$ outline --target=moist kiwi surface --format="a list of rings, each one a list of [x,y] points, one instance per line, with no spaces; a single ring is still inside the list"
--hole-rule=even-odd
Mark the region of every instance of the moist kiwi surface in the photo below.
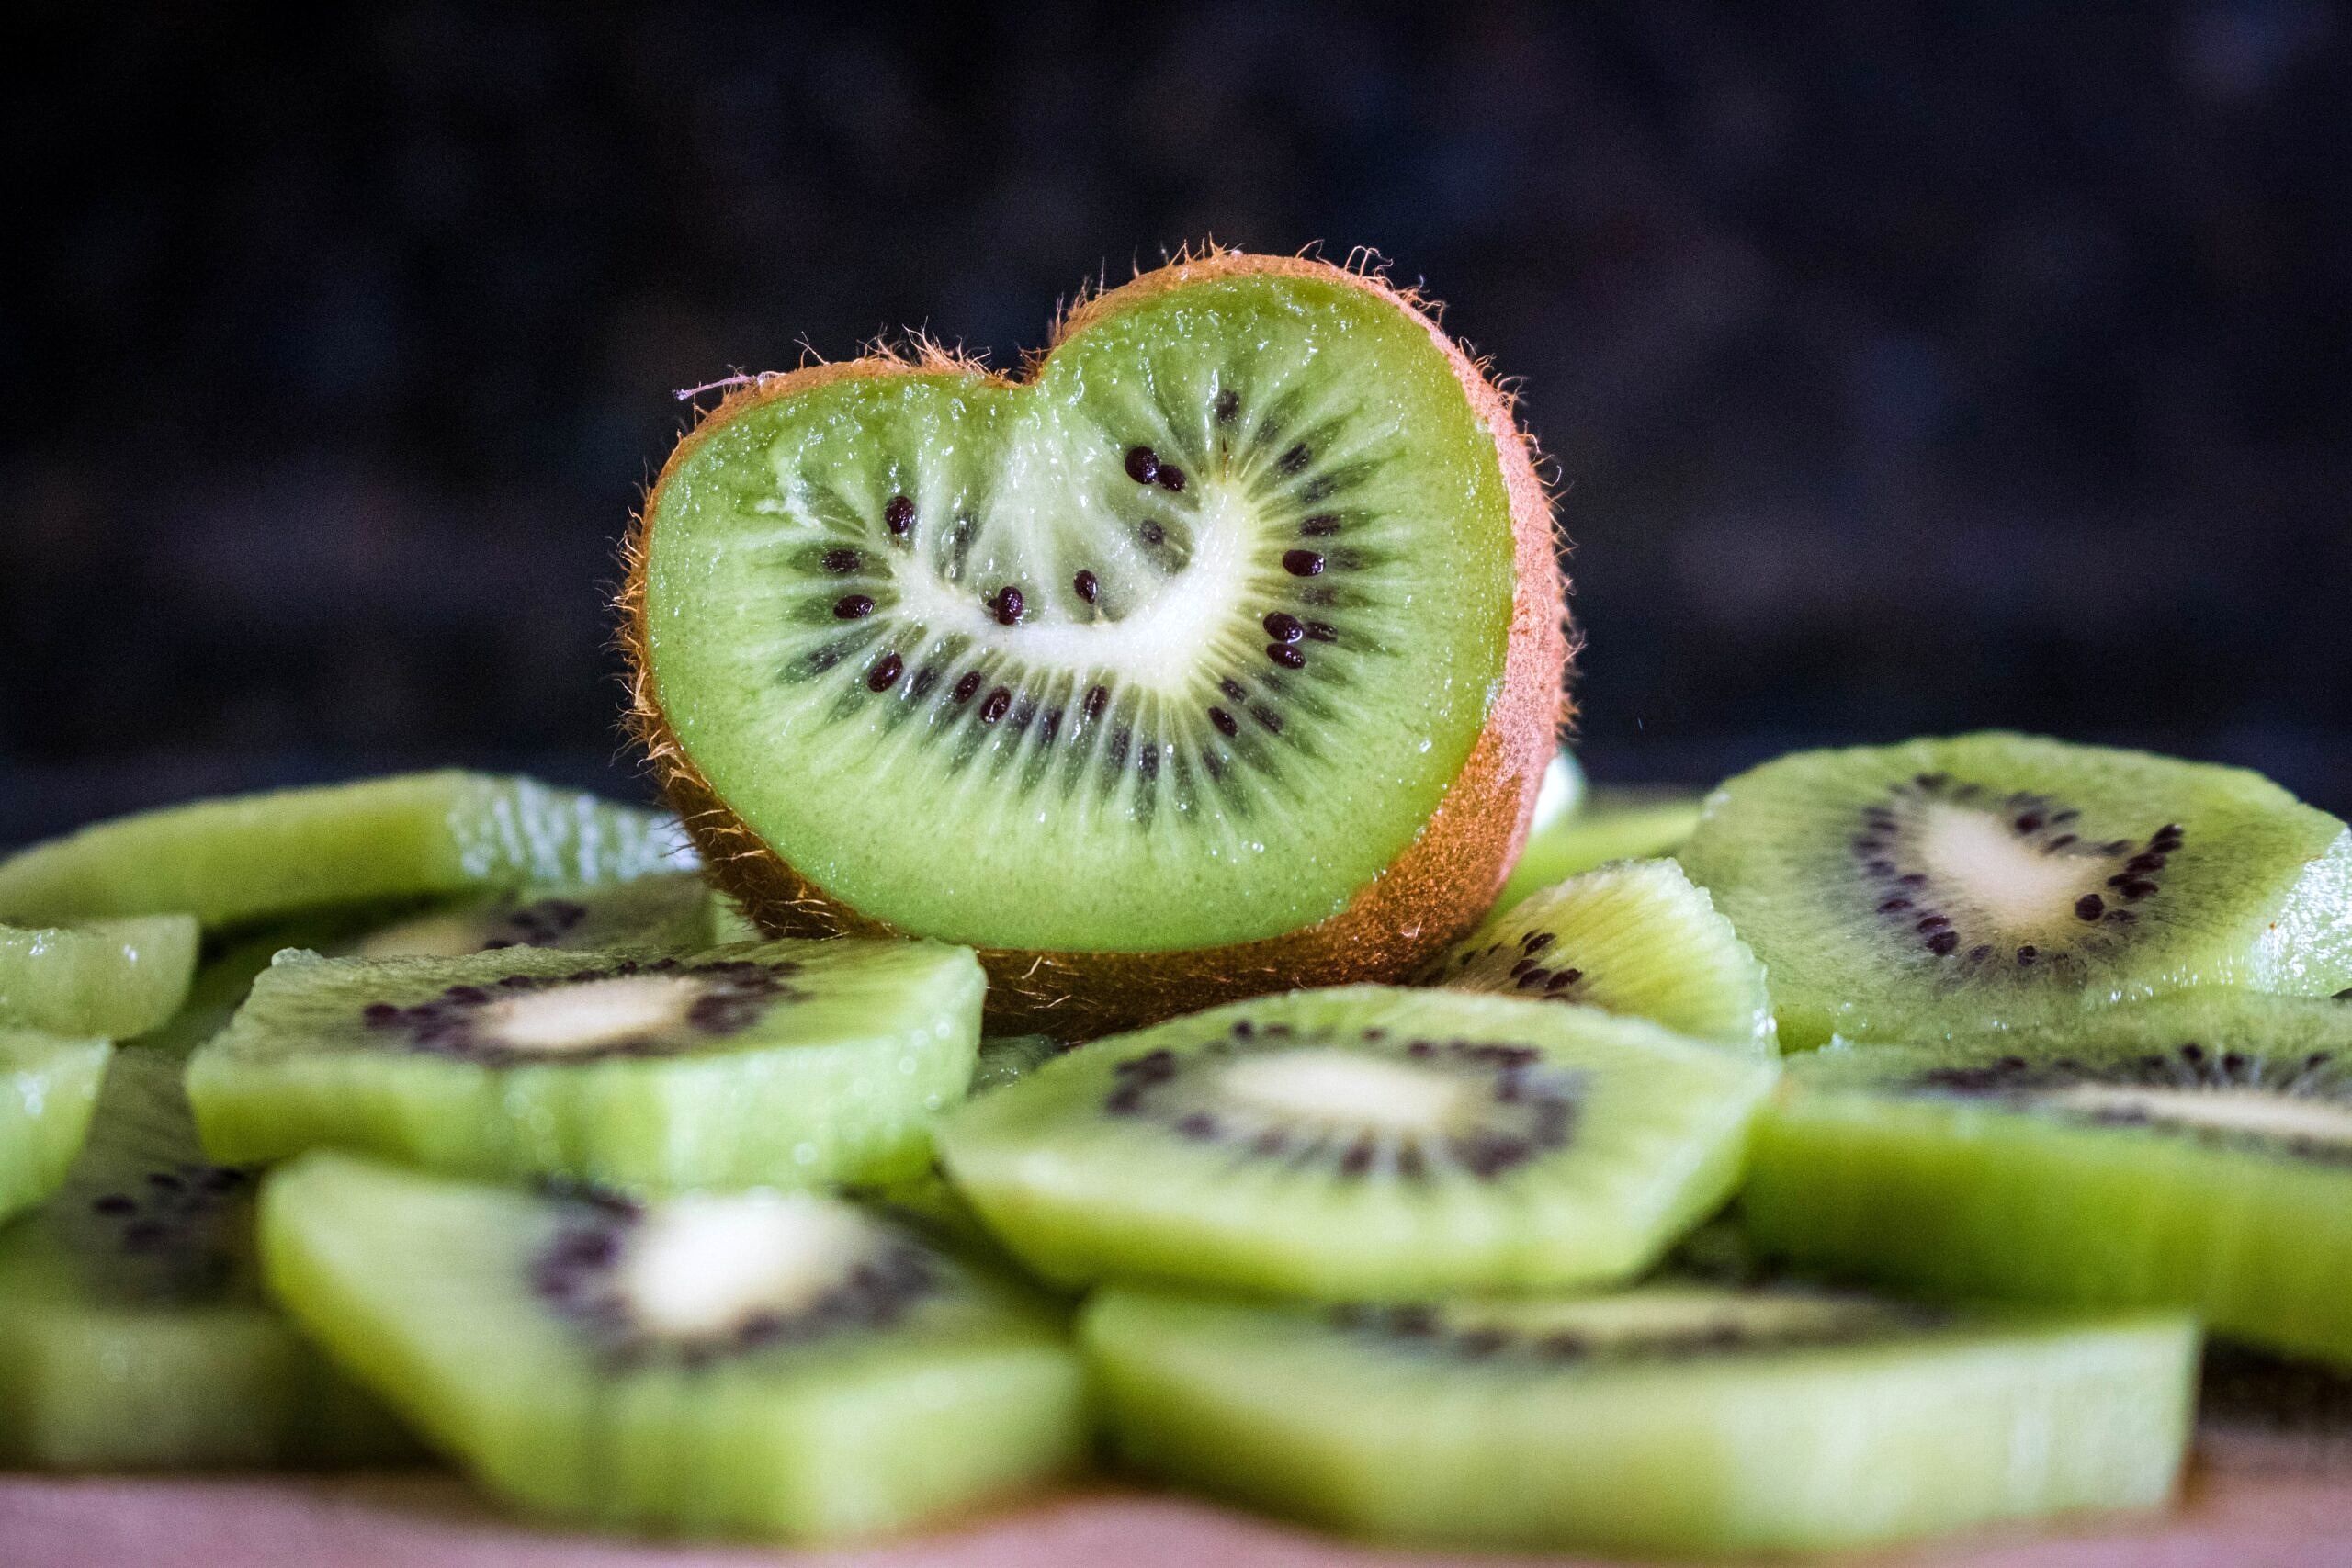
[[[55,923],[107,916],[188,912],[210,930],[312,908],[526,886],[602,883],[692,864],[691,852],[667,818],[529,780],[449,771],[381,777],[350,784],[209,800],[103,822],[0,859],[0,919]]]
[[[1776,1054],[1775,1030],[1763,967],[1724,919],[1672,860],[1615,863],[1567,879],[1499,913],[1437,960],[1421,977],[1428,983],[1601,1009],[1610,1012],[1648,1018],[1681,1033]]]
[[[271,1177],[264,1201],[263,1244],[271,1287],[340,1365],[374,1388],[491,1492],[538,1513],[640,1529],[819,1540],[897,1528],[1052,1478],[1077,1466],[1086,1443],[1080,1370],[1052,1314],[1021,1290],[933,1247],[917,1233],[833,1197],[767,1191],[695,1195],[651,1204],[538,1197],[320,1153]]]
[[[937,1134],[942,1165],[1003,1244],[1044,1278],[1065,1285],[1136,1277],[1336,1299],[1606,1282],[1637,1273],[1736,1185],[1749,1122],[1775,1075],[1775,1064],[1690,1042],[1640,1020],[1472,993],[1367,987],[1297,992],[1230,1006],[1084,1046],[949,1114]]]
[[[983,979],[968,951],[926,942],[787,941],[718,948],[689,958],[624,950],[585,953],[515,946],[454,959],[331,959],[288,952],[260,976],[229,1028],[192,1059],[187,1080],[205,1145],[216,1158],[241,1164],[276,1159],[317,1145],[363,1150],[458,1173],[559,1176],[648,1190],[890,1179],[925,1168],[930,1113],[963,1094],[975,1063]]]
[[[448,958],[521,945],[574,951],[640,946],[666,953],[695,952],[717,944],[719,899],[695,872],[673,872],[599,886],[523,889],[408,911],[334,947],[336,956]]]
[[[1760,1122],[1741,1210],[1760,1247],[1800,1263],[1930,1293],[2091,1304],[2160,1304],[2193,1307],[2214,1330],[2262,1347],[2352,1366],[2352,1002],[2209,990],[2116,1007],[2061,1028],[2012,1031],[1921,1047],[1868,1046],[1792,1062],[1786,1089]]]
[[[1080,1336],[1120,1455],[1144,1471],[1350,1532],[1417,1544],[1683,1554],[1849,1549],[1996,1520],[2084,1509],[2151,1506],[2169,1495],[2186,1447],[2199,1337],[2186,1314],[2086,1317],[1965,1315],[1860,1297],[1787,1288],[1741,1291],[1674,1282],[1609,1294],[1330,1308],[1274,1307],[1125,1290],[1101,1292],[1085,1308]]]
[[[82,1147],[98,1096],[101,1078],[112,1049],[105,1039],[69,1039],[31,1031],[0,1028],[0,1221],[40,1201],[57,1188]]]
[[[32,928],[0,924],[0,1024],[58,1033],[126,1038],[157,1028],[176,1011],[192,980],[198,954],[199,932],[196,919],[185,914],[92,920],[77,926]]]
[[[1374,280],[1317,263],[1223,255],[1179,265],[1088,304],[1019,383],[943,360],[868,360],[762,380],[730,398],[672,457],[647,511],[625,606],[649,748],[715,871],[771,930],[888,928],[978,946],[999,982],[990,1010],[1072,1034],[1288,982],[1398,975],[1480,914],[1498,886],[1552,752],[1565,651],[1548,509],[1506,404],[1409,300]]]
[[[1589,791],[1571,812],[1533,827],[1494,908],[1506,910],[1543,888],[1616,860],[1652,858],[1674,854],[1696,827],[1702,809],[1701,796],[1670,791],[1602,788]]]
[[[1679,859],[1769,967],[1783,1046],[1806,1049],[1830,1038],[1916,1040],[1973,1028],[2051,1022],[2108,1002],[2210,984],[2323,997],[2352,984],[2352,838],[2343,823],[2241,770],[1999,732],[1883,747],[1793,754],[1739,775],[1715,793]]]
[[[0,1463],[45,1469],[123,1470],[378,1463],[413,1458],[417,1450],[379,1405],[332,1372],[262,1294],[254,1263],[253,1201],[256,1172],[212,1165],[198,1150],[174,1053],[139,1046],[117,1052],[107,1067],[89,1137],[56,1197],[0,1232]]]

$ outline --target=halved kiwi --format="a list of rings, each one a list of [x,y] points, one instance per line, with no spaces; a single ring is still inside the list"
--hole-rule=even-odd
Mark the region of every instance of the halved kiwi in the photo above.
[[[523,889],[405,912],[332,948],[335,956],[450,958],[517,946],[578,951],[639,946],[664,953],[688,953],[715,945],[721,901],[696,873],[677,871],[601,886]]]
[[[1006,1247],[1045,1278],[1064,1284],[1140,1277],[1340,1299],[1457,1290],[1534,1289],[1624,1279],[1646,1266],[1736,1186],[1749,1121],[1775,1077],[1775,1063],[1692,1043],[1640,1020],[1470,993],[1367,987],[1297,992],[1233,1005],[1082,1047],[949,1114],[937,1134],[942,1165]]]
[[[0,1024],[51,1032],[123,1038],[149,1032],[170,1019],[185,998],[196,969],[200,935],[197,920],[186,914],[93,920],[77,926],[32,928],[0,924]]]
[[[2108,1002],[2205,985],[2327,996],[2352,982],[2352,831],[2247,771],[1999,732],[1891,746],[1792,754],[1736,777],[1710,797],[1702,821],[1678,858],[1768,965],[1784,1047],[1807,1049],[1830,1038],[1915,1040],[1977,1028],[2051,1022]]]
[[[69,1039],[30,1031],[0,1029],[0,1221],[40,1202],[58,1187],[83,1145],[112,1047],[105,1039]]]
[[[1613,861],[1659,857],[1675,853],[1694,830],[1702,811],[1701,796],[1670,791],[1603,788],[1590,791],[1574,811],[1532,829],[1496,903],[1496,911],[1507,910],[1541,889]]]
[[[281,953],[226,1031],[191,1059],[187,1083],[207,1151],[231,1164],[273,1160],[318,1145],[373,1152],[470,1175],[558,1175],[646,1190],[887,1179],[925,1168],[930,1113],[962,1095],[973,1071],[984,978],[968,951],[931,942],[782,941],[713,950],[692,958],[515,947],[452,959],[331,959]]]
[[[1760,1123],[1741,1209],[1760,1247],[1806,1264],[1934,1293],[2081,1303],[2193,1306],[2213,1329],[2257,1345],[2352,1364],[2352,1002],[2203,991],[2110,1009],[2060,1028],[2011,1031],[1924,1047],[1873,1046],[1827,1052],[1792,1064],[1785,1091]]]
[[[734,393],[677,448],[645,510],[622,603],[640,735],[715,875],[775,932],[907,932],[975,945],[991,975],[991,1021],[1076,1038],[1283,985],[1400,977],[1485,912],[1524,832],[1562,715],[1566,640],[1550,508],[1508,402],[1413,299],[1374,277],[1307,259],[1219,254],[1180,262],[1084,304],[1019,381],[941,355],[876,357],[761,378]]]
[[[310,908],[542,884],[571,885],[619,880],[691,864],[691,852],[669,819],[523,778],[442,771],[204,801],[99,823],[0,860],[0,919],[55,923],[107,916],[187,912],[212,929]]]
[[[2080,1509],[2150,1507],[2170,1495],[2186,1447],[2196,1371],[2197,1328],[2184,1314],[2086,1318],[1948,1314],[1867,1298],[1784,1288],[1759,1292],[1662,1283],[1615,1294],[1313,1310],[1112,1290],[1088,1303],[1080,1335],[1120,1453],[1146,1471],[1316,1522],[1400,1542],[1518,1549],[1569,1548],[1643,1553],[1778,1552],[1855,1548],[1984,1523]]]
[[[418,1450],[379,1404],[335,1375],[261,1295],[253,1259],[253,1172],[213,1166],[198,1153],[179,1079],[180,1059],[170,1052],[137,1047],[118,1052],[107,1068],[89,1136],[61,1192],[36,1213],[0,1231],[0,1464],[74,1471],[379,1463],[414,1458]]]
[[[685,1197],[650,1205],[532,1196],[320,1153],[272,1176],[264,1197],[263,1247],[271,1288],[342,1366],[377,1390],[492,1493],[538,1513],[660,1530],[818,1540],[892,1529],[1045,1481],[1077,1466],[1086,1447],[1081,1374],[1052,1314],[1023,1292],[931,1246],[917,1234],[835,1198],[767,1191]]]
[[[1615,863],[1567,879],[1498,914],[1433,963],[1421,977],[1427,983],[1599,1008],[1608,1012],[1644,1017],[1687,1035],[1776,1054],[1774,1024],[1763,966],[1710,900],[1670,859]]]

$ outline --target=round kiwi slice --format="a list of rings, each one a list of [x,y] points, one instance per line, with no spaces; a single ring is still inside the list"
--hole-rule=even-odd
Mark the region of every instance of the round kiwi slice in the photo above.
[[[30,1031],[0,1029],[0,1221],[39,1202],[57,1188],[84,1143],[98,1096],[100,1081],[112,1048],[105,1039],[69,1039]]]
[[[673,953],[697,951],[714,945],[719,901],[697,873],[678,871],[602,886],[504,892],[409,912],[334,946],[334,955],[369,958],[449,957],[521,946],[576,951],[639,946]]]
[[[0,924],[0,1023],[57,1033],[127,1038],[158,1027],[174,1014],[186,996],[197,964],[200,933],[196,919],[185,914],[92,920],[77,927],[33,928]]]
[[[1510,908],[1544,887],[1616,860],[1649,858],[1672,854],[1687,840],[1701,817],[1701,798],[1694,795],[1641,789],[1600,789],[1591,792],[1574,811],[1534,827],[1496,903],[1497,911]]]
[[[2182,1462],[2193,1398],[2198,1335],[2179,1314],[2093,1318],[1965,1316],[1818,1292],[1657,1284],[1614,1294],[1329,1309],[1277,1308],[1123,1290],[1102,1292],[1084,1309],[1080,1337],[1120,1454],[1147,1472],[1350,1532],[1417,1544],[1678,1554],[1805,1551],[1855,1548],[1985,1523],[2081,1509],[2148,1507],[2166,1500]]]
[[[1787,1091],[1760,1123],[1741,1210],[1760,1247],[1796,1261],[1937,1293],[2068,1303],[2193,1306],[2213,1329],[2260,1346],[2352,1364],[2352,1003],[2211,990],[2119,1006],[2061,1028],[2016,1030],[1921,1047],[1877,1046],[1827,1052],[1792,1064]]]
[[[521,778],[442,771],[204,801],[99,823],[0,860],[0,919],[56,923],[107,916],[187,912],[210,930],[312,908],[524,886],[588,884],[619,880],[692,864],[692,852],[668,818]]]
[[[271,1288],[339,1364],[374,1388],[491,1492],[537,1513],[659,1530],[820,1540],[900,1527],[1051,1478],[1078,1465],[1087,1438],[1080,1371],[1052,1314],[1026,1294],[874,1213],[834,1198],[768,1191],[689,1196],[652,1204],[541,1197],[316,1153],[271,1176],[263,1201],[263,1248]]]
[[[253,1257],[253,1172],[211,1165],[198,1152],[174,1054],[141,1047],[118,1052],[107,1070],[88,1138],[59,1194],[32,1214],[0,1232],[0,1464],[59,1470],[138,1470],[374,1463],[413,1458],[418,1450],[380,1406],[334,1373],[262,1296]]]
[[[1564,881],[1504,911],[1438,959],[1421,977],[1428,983],[1600,1008],[1605,1011],[1648,1018],[1681,1033],[1776,1054],[1774,1024],[1761,964],[1708,898],[1671,859],[1615,863]]]
[[[1566,641],[1550,509],[1508,403],[1413,299],[1374,277],[1309,260],[1222,254],[1181,262],[1084,304],[1020,380],[938,355],[870,358],[758,379],[735,392],[677,448],[644,512],[622,601],[641,737],[714,874],[779,933],[902,931],[974,945],[992,975],[991,1020],[1076,1037],[1292,983],[1399,977],[1484,913],[1524,831],[1562,715]]]
[[[2239,770],[2002,732],[1892,746],[1792,754],[1738,776],[1714,794],[1679,860],[1768,965],[1784,1047],[1810,1048],[1830,1038],[1917,1040],[1977,1028],[2057,1021],[2089,1006],[2207,984],[2325,996],[2352,983],[2352,831],[2256,774]]]
[[[1339,1299],[1456,1290],[1539,1288],[1624,1279],[1647,1265],[1736,1185],[1749,1122],[1775,1077],[1775,1063],[1690,1043],[1644,1021],[1470,993],[1368,987],[1293,993],[1229,1006],[1082,1047],[951,1113],[939,1129],[940,1160],[1002,1243],[1046,1279],[1066,1284],[1137,1276]]]
[[[646,1190],[883,1180],[921,1171],[928,1161],[930,1113],[963,1094],[974,1066],[984,978],[968,951],[927,942],[783,942],[721,948],[687,959],[634,952],[574,953],[517,946],[454,959],[331,959],[281,953],[225,1032],[191,1058],[187,1081],[206,1149],[232,1164],[268,1161],[319,1145],[382,1153],[434,1168],[484,1175],[542,1174]]]

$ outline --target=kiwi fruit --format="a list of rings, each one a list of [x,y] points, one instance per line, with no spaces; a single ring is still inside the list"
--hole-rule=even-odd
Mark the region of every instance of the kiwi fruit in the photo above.
[[[2245,771],[2006,733],[1984,733],[1895,746],[1795,753],[1737,776],[1710,796],[1701,823],[1678,857],[1769,967],[1783,1047],[1807,1049],[1831,1038],[1912,1041],[1982,1028],[2057,1022],[2089,1007],[2206,985],[2324,997],[2352,984],[2352,841],[2344,823]]]
[[[667,953],[688,953],[718,944],[719,901],[696,873],[675,871],[603,886],[503,892],[407,912],[334,947],[334,955],[370,958],[410,957],[448,958],[521,945],[574,951],[641,946]],[[759,940],[756,931],[742,939],[730,920],[726,940]]]
[[[1087,1445],[1081,1370],[1053,1314],[1021,1290],[929,1245],[919,1234],[834,1197],[769,1191],[694,1195],[643,1204],[602,1195],[534,1195],[318,1153],[273,1174],[263,1197],[262,1244],[270,1287],[337,1362],[380,1394],[491,1493],[545,1516],[662,1531],[818,1541],[899,1528],[1055,1478],[1077,1467]]]
[[[715,949],[690,958],[623,951],[582,953],[519,946],[450,959],[329,959],[300,952],[280,953],[225,1031],[193,1056],[187,1077],[203,1142],[211,1157],[232,1165],[271,1161],[318,1145],[366,1151],[463,1174],[559,1176],[643,1190],[890,1179],[925,1168],[931,1112],[962,1095],[974,1069],[984,979],[969,951],[927,942],[786,941]]]
[[[262,1295],[254,1263],[252,1215],[255,1172],[213,1166],[198,1153],[174,1054],[142,1047],[118,1051],[107,1066],[89,1136],[57,1197],[0,1233],[0,1465],[65,1470],[140,1470],[380,1463],[413,1460],[420,1452],[383,1408],[335,1374]]]
[[[1291,985],[1400,979],[1487,911],[1522,839],[1563,716],[1566,637],[1551,509],[1510,404],[1415,299],[1374,276],[1308,259],[1222,254],[1184,259],[1080,305],[1019,378],[927,349],[754,378],[736,389],[677,447],[642,513],[620,603],[639,736],[716,878],[777,934],[909,933],[975,946],[989,972],[991,1027],[1079,1038]]]
[[[1798,1264],[1923,1292],[2065,1303],[2191,1306],[2213,1330],[2256,1346],[2352,1367],[2352,1002],[2204,990],[2114,1007],[2061,1028],[2023,1029],[1915,1047],[1881,1045],[1825,1052],[1792,1064],[1785,1090],[1760,1122],[1741,1210],[1760,1248]]]
[[[1616,860],[1653,858],[1673,854],[1690,836],[1701,815],[1701,796],[1646,789],[1598,789],[1584,796],[1574,810],[1533,829],[1496,903],[1496,911],[1506,910],[1544,887]]]
[[[192,916],[175,914],[95,920],[77,926],[31,928],[0,924],[0,1024],[63,1034],[127,1038],[158,1027],[175,1013],[191,983],[198,955],[200,930]]]
[[[0,1029],[0,1221],[40,1202],[59,1186],[82,1146],[96,1103],[102,1075],[113,1047],[105,1039],[71,1039],[24,1030]]]
[[[2159,1505],[2170,1495],[2184,1456],[2194,1390],[2198,1330],[2185,1314],[2091,1317],[1950,1313],[1849,1295],[1782,1288],[1751,1292],[1674,1283],[1610,1294],[1328,1308],[1261,1305],[1121,1289],[1100,1293],[1084,1309],[1080,1338],[1119,1454],[1138,1469],[1284,1514],[1373,1538],[1419,1545],[1674,1554],[1812,1551],[1858,1548],[2005,1519]]]
[[[1648,1018],[1683,1034],[1776,1055],[1775,1028],[1763,966],[1710,900],[1670,859],[1615,863],[1567,879],[1498,915],[1436,961],[1420,977],[1427,983],[1599,1008],[1609,1012]]]
[[[999,1240],[1044,1279],[1064,1286],[1136,1277],[1332,1299],[1408,1296],[1434,1292],[1553,1288],[1626,1279],[1654,1262],[1677,1235],[1717,1207],[1737,1183],[1750,1120],[1776,1077],[1776,1063],[1688,1041],[1645,1021],[1469,992],[1363,987],[1297,992],[1240,1003],[1086,1045],[947,1115],[937,1132],[940,1162]]]
[[[448,771],[202,801],[96,824],[0,860],[0,919],[56,924],[112,916],[188,913],[210,930],[319,908],[542,885],[597,884],[692,865],[692,852],[669,819],[530,780]]]

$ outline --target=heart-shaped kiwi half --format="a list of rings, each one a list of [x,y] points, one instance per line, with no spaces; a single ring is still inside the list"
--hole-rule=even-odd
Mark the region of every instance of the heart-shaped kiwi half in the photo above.
[[[1485,913],[1521,844],[1564,711],[1567,637],[1550,504],[1509,400],[1414,298],[1375,276],[1312,259],[1221,253],[1183,259],[1080,305],[1019,376],[998,375],[928,346],[750,379],[706,416],[669,458],[631,538],[621,607],[637,734],[714,876],[773,934],[908,933],[973,945],[990,972],[990,1021],[1077,1038],[1277,988],[1399,978]]]

